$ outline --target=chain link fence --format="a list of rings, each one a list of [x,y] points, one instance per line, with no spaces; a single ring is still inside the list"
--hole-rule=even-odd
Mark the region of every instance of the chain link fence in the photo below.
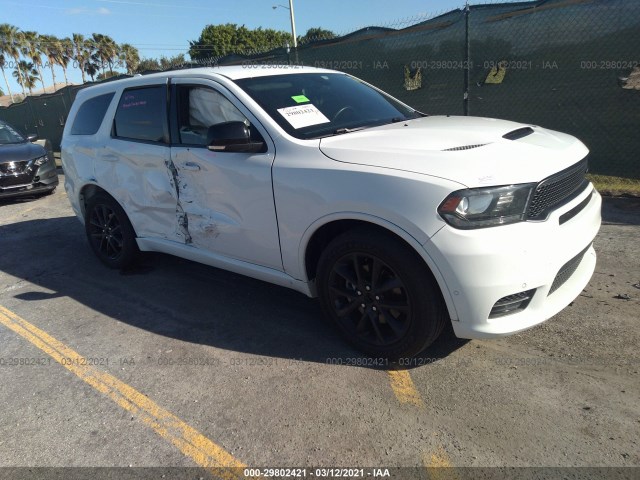
[[[339,38],[315,41],[302,46],[295,52],[277,51],[243,57],[236,56],[219,59],[218,64],[240,64],[250,68],[264,67],[274,63],[289,63],[335,69],[353,74],[381,88],[414,107],[430,114],[470,115],[500,118],[538,125],[572,134],[584,141],[591,151],[590,168],[604,186],[617,190],[628,188],[640,192],[640,6],[637,0],[545,0],[538,1],[477,4],[463,7],[438,16],[395,28],[369,27]]]
[[[271,65],[290,64],[328,68],[348,72],[369,82],[414,107],[429,114],[471,115],[501,118],[538,125],[572,134],[584,141],[591,151],[589,167],[603,189],[640,191],[640,0],[540,0],[466,5],[438,16],[410,20],[388,27],[368,27],[337,38],[318,39],[293,49],[284,48],[244,56],[241,52],[211,61],[219,65],[242,65],[247,68],[267,68]],[[37,125],[39,136],[51,138],[55,149],[59,146],[63,125],[75,91],[73,86],[70,94],[61,92],[0,109],[0,117],[19,126]]]

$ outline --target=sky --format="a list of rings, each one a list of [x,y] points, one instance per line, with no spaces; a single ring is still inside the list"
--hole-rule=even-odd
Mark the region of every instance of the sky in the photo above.
[[[187,52],[189,40],[196,40],[205,26],[211,24],[234,23],[252,28],[260,27],[286,31],[291,31],[289,12],[286,8],[273,9],[274,4],[288,6],[288,0],[245,0],[241,1],[200,0],[32,0],[26,4],[24,0],[0,0],[0,23],[10,23],[24,30],[65,37],[77,32],[89,37],[93,32],[109,35],[118,43],[130,43],[139,49],[141,57],[171,56]],[[378,25],[396,28],[403,22],[410,24],[412,19],[445,12],[460,7],[465,1],[445,0],[293,0],[297,34],[302,35],[311,27],[321,27],[339,33],[348,33],[362,27]],[[79,69],[68,69],[70,82],[81,83]],[[21,89],[7,70],[12,93],[19,93]],[[50,71],[43,71],[46,86],[52,84]],[[63,79],[61,70],[56,69],[56,80]],[[0,79],[0,87],[6,91],[4,81]]]

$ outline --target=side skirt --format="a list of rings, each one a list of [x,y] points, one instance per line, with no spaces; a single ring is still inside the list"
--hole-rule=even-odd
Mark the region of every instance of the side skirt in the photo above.
[[[284,272],[208,252],[189,245],[182,244],[163,239],[137,238],[138,247],[142,251],[154,251],[168,254],[183,258],[264,281],[295,290],[310,297],[314,296],[308,283],[295,279]]]

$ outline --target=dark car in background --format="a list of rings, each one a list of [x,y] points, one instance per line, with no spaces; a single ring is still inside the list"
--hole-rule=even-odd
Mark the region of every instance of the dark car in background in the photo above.
[[[0,121],[0,198],[16,196],[49,194],[58,186],[58,179],[54,157],[40,145],[32,143],[38,138],[34,135],[24,136],[6,122]]]

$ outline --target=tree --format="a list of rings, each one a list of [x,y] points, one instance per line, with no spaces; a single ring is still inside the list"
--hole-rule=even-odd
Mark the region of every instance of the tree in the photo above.
[[[33,93],[32,90],[35,86],[38,79],[38,72],[35,67],[33,63],[24,60],[20,60],[18,64],[13,73],[14,77],[23,88],[24,90],[25,86],[29,91],[30,95]]]
[[[28,58],[33,64],[41,81],[44,93],[45,87],[41,66],[42,68],[42,58],[41,56],[43,51],[41,45],[38,33],[34,31],[24,31],[26,32],[21,32],[23,41],[22,40],[21,51],[24,57]]]
[[[162,56],[158,59],[154,58],[145,58],[140,61],[133,73],[142,73],[150,71],[165,71],[179,68],[187,64],[184,54],[179,54],[172,57],[168,57]]]
[[[91,77],[92,82],[95,81],[95,75],[99,72],[101,59],[95,41],[92,39],[86,39],[83,44],[83,55],[85,59],[83,66],[84,71]],[[103,74],[104,72],[104,64],[103,66]]]
[[[70,38],[66,37],[60,40],[60,49],[59,54],[57,60],[57,64],[62,68],[65,80],[65,84],[68,85],[67,70],[69,63],[74,57],[74,43]]]
[[[4,55],[0,49],[0,70],[1,72],[8,90],[10,98],[12,103],[14,102],[14,98],[10,88],[10,86],[7,80],[6,74],[4,69],[6,65],[6,60]],[[4,93],[1,94],[4,95]]]
[[[161,69],[160,63],[157,59],[149,58],[143,58],[139,63],[137,68],[135,72],[138,73],[143,73],[149,71],[160,71]]]
[[[95,83],[96,76],[99,72],[99,69],[97,64],[93,62],[87,62],[85,65],[84,71],[91,77],[91,81]]]
[[[115,72],[106,72],[103,74],[104,73],[100,73],[96,76],[96,80],[99,81],[105,80],[112,77],[116,77],[120,75],[119,73]]]
[[[92,33],[92,38],[95,48],[94,57],[95,62],[99,65],[102,70],[103,75],[105,74],[106,66],[108,66],[110,73],[113,73],[113,65],[115,60],[118,56],[118,45],[110,36],[96,33]]]
[[[320,27],[309,28],[304,36],[298,38],[298,44],[303,44],[310,43],[314,41],[332,39],[338,36],[332,31],[324,29]]]
[[[56,82],[54,66],[60,63],[58,61],[62,47],[59,39],[57,37],[50,35],[40,35],[39,40],[41,50],[43,51],[47,59],[47,63],[51,70],[54,93],[56,90]]]
[[[18,28],[12,25],[4,23],[6,24],[0,24],[0,50],[10,57],[12,57],[16,66],[18,65],[20,58],[20,54],[21,36]],[[21,77],[22,74],[19,68],[15,70],[18,72],[18,82],[22,88],[23,96],[26,96],[25,87]]]
[[[179,54],[172,57],[161,56],[159,60],[160,68],[164,71],[178,68],[184,65],[186,61],[183,54]]]
[[[76,66],[80,69],[82,77],[82,82],[86,84],[85,69],[85,64],[88,59],[86,55],[85,43],[86,41],[82,34],[72,33],[73,52],[73,56]]]
[[[83,40],[80,46],[80,55],[82,62],[83,80],[85,72],[91,77],[91,81],[94,82],[96,75],[100,72],[101,60],[100,55],[98,51],[96,42],[93,38],[89,38]],[[103,66],[103,72],[104,74],[104,64]]]
[[[139,52],[137,48],[129,44],[121,44],[119,47],[119,60],[125,64],[127,74],[132,75],[137,71],[140,61]]]
[[[276,48],[282,47],[290,41],[291,35],[287,32],[261,28],[250,30],[243,25],[239,27],[235,24],[228,23],[223,25],[208,25],[203,29],[199,38],[190,42],[189,54],[192,60],[197,61],[207,60],[213,57],[219,57],[234,53],[247,53],[270,50]]]

